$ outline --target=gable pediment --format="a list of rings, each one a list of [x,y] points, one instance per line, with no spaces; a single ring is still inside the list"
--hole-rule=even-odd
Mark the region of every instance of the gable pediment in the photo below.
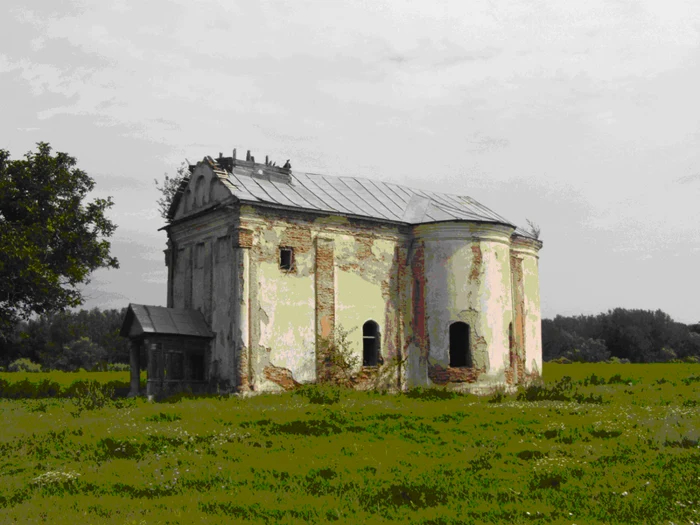
[[[213,160],[207,157],[196,165],[189,177],[184,181],[179,190],[170,213],[171,220],[176,220],[212,207],[226,199],[232,197],[224,182],[227,178],[226,172],[217,167]]]

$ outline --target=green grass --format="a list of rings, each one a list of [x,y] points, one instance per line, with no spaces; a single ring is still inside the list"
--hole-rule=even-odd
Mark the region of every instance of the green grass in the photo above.
[[[442,396],[425,389],[398,396],[344,391],[337,396],[308,387],[299,394],[262,395],[249,398],[219,397],[150,403],[142,399],[109,401],[100,408],[87,404],[76,412],[76,399],[0,400],[0,523],[94,523],[117,524],[200,523],[412,523],[425,524],[478,523],[700,523],[700,364],[654,365],[545,365],[545,377],[557,379],[511,396]]]
[[[56,398],[73,397],[76,390],[88,384],[96,384],[105,389],[112,389],[117,396],[124,396],[129,392],[130,380],[130,372],[74,372],[53,371],[49,372],[0,372],[0,398],[19,399]],[[142,371],[140,376],[141,386],[145,390],[146,382],[146,372]]]

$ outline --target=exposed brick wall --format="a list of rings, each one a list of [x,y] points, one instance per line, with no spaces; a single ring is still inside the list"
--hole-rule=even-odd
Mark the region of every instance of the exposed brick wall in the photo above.
[[[235,247],[246,248],[251,248],[253,244],[253,231],[246,229],[241,228],[237,230],[233,238],[233,244]]]
[[[429,351],[429,337],[427,328],[426,309],[426,299],[425,294],[426,290],[425,269],[425,248],[423,242],[417,245],[413,260],[413,275],[414,279],[413,288],[412,308],[413,312],[413,330],[415,341],[420,350],[422,360],[427,363]]]
[[[311,229],[309,226],[303,226],[292,224],[286,226],[285,230],[283,231],[280,243],[280,246],[290,247],[294,249],[295,254],[305,254],[309,252],[313,249],[313,243]]]
[[[472,261],[470,273],[470,281],[478,281],[480,275],[482,270],[483,262],[483,256],[480,244],[476,242],[471,245],[472,255]]]
[[[232,301],[231,310],[235,316],[233,328],[236,332],[236,341],[234,358],[237,390],[243,392],[251,389],[250,373],[249,342],[248,338],[241,339],[241,335],[250,331],[250,308],[249,297],[245,297],[245,283],[249,281],[249,270],[246,260],[249,256],[250,250],[243,247],[234,248],[232,260],[234,265],[232,278],[234,282],[233,290],[235,294]],[[245,237],[252,245],[252,232],[245,230]],[[237,326],[242,323],[246,323],[245,327]],[[241,236],[237,235],[239,242]]]
[[[317,377],[324,376],[325,360],[322,350],[322,339],[330,338],[333,334],[335,329],[335,299],[334,276],[334,248],[331,240],[317,237],[316,241],[315,276],[316,304],[315,312],[316,324],[316,353]]]
[[[292,372],[288,369],[270,365],[264,368],[264,374],[265,378],[277,384],[288,391],[297,388],[301,384],[294,380]]]
[[[525,369],[524,365],[525,353],[524,343],[525,335],[524,296],[523,263],[522,258],[511,256],[510,263],[512,276],[513,304],[513,344],[511,352],[511,364],[513,383],[521,383],[525,381]]]
[[[476,382],[480,374],[485,373],[485,369],[461,367],[457,368],[443,367],[438,364],[429,365],[428,374],[431,381],[437,384],[443,385],[447,383],[456,382],[461,382],[472,383]]]
[[[355,240],[357,248],[356,253],[356,257],[361,261],[372,257],[372,247],[374,240],[374,236],[364,235],[356,235]]]

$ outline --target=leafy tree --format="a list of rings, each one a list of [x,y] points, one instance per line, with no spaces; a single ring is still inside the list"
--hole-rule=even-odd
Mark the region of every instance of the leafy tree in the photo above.
[[[116,227],[104,214],[113,204],[111,198],[86,201],[88,193],[94,189],[95,181],[76,166],[76,159],[62,152],[52,155],[49,144],[40,142],[36,153],[28,152],[23,159],[11,160],[8,150],[0,150],[0,336],[5,337],[19,319],[28,319],[33,312],[40,314],[82,305],[83,297],[77,286],[88,283],[91,272],[99,268],[119,268],[118,260],[110,255],[110,243],[105,239],[112,235]]]
[[[605,360],[605,354],[620,360],[629,360],[633,362],[660,362],[669,361],[675,358],[689,359],[700,355],[700,334],[691,332],[693,325],[688,326],[674,321],[669,315],[660,310],[653,311],[618,308],[595,316],[583,316],[569,317],[557,316],[553,319],[542,319],[543,358],[548,361],[563,357],[572,360],[598,361]]]
[[[600,339],[585,338],[574,333],[567,336],[567,347],[562,356],[574,362],[597,362],[606,361],[610,356],[610,350],[609,352],[604,341]]]
[[[162,185],[156,178],[154,180],[157,190],[161,193],[161,197],[157,200],[160,216],[167,221],[170,221],[169,211],[175,196],[182,182],[189,177],[189,165],[184,161],[176,170],[176,176],[170,177],[166,172]]]
[[[25,358],[21,358],[16,360],[9,364],[8,369],[9,372],[41,372],[41,365],[30,360]]]
[[[76,371],[82,368],[87,370],[106,369],[107,351],[88,338],[84,337],[68,344],[60,354],[51,356],[51,368],[67,371]]]

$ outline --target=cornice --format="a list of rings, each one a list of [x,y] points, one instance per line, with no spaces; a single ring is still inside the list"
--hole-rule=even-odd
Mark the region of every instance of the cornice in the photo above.
[[[530,255],[536,258],[539,258],[538,252],[543,247],[543,243],[541,241],[519,235],[513,235],[511,238],[511,253],[520,253]]]
[[[510,245],[511,236],[515,229],[512,225],[502,223],[469,221],[451,221],[445,222],[422,224],[413,227],[413,235],[416,241],[446,241],[457,240],[462,241],[497,242]]]

